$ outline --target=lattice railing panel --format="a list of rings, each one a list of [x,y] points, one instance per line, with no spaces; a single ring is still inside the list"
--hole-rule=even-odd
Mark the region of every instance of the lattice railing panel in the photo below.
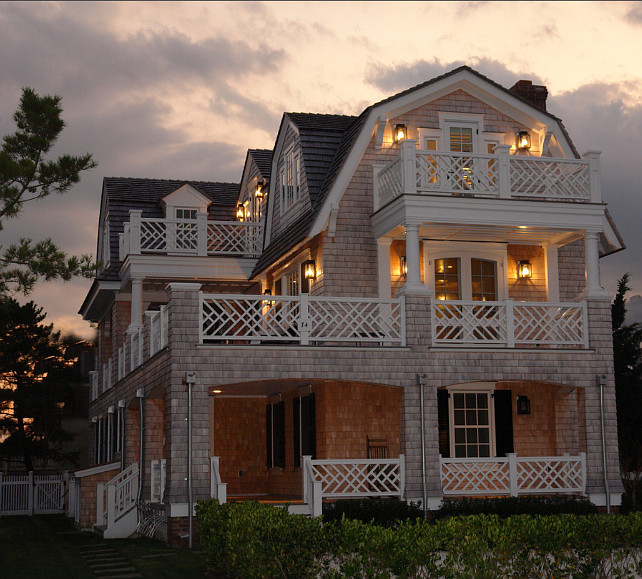
[[[507,342],[507,325],[505,304],[501,302],[446,302],[439,301],[433,305],[433,324],[434,342],[442,343],[477,344],[481,342],[488,344],[503,344]]]
[[[400,310],[400,303],[383,302],[379,300],[365,300],[329,299],[310,299],[308,310],[310,339],[316,341],[333,340],[359,342],[399,341],[401,337]]]
[[[204,339],[230,340],[248,340],[259,339],[264,340],[287,341],[296,339],[299,335],[298,320],[300,307],[298,298],[276,297],[270,302],[263,298],[243,296],[233,296],[222,298],[215,298],[203,296],[201,303],[201,321],[202,335]]]
[[[378,183],[379,205],[384,206],[402,193],[401,159],[397,159],[378,173]]]
[[[145,220],[141,222],[140,231],[140,247],[141,251],[150,252],[166,252],[168,247],[167,238],[167,223],[163,220]]]
[[[404,343],[403,308],[401,300],[388,300],[349,298],[314,298],[304,294],[297,296],[254,296],[221,294],[217,295],[203,295],[201,299],[201,339],[206,340],[219,340],[232,341],[239,340],[282,341],[302,343],[331,341],[336,342],[385,342]]]
[[[584,491],[583,467],[581,459],[576,457],[549,457],[545,458],[517,458],[517,482],[519,490],[526,493],[582,492]]]
[[[327,460],[312,460],[312,465],[314,480],[321,483],[323,497],[333,498],[342,497],[402,495],[401,468],[399,459],[376,460],[339,461]]]
[[[262,225],[260,223],[244,222],[208,222],[207,237],[207,249],[208,255],[259,255],[261,246]]]
[[[461,192],[496,195],[498,191],[497,176],[497,157],[489,155],[462,153],[447,153],[431,151],[417,151],[417,188],[418,192],[424,191]]]
[[[577,304],[526,304],[514,303],[514,330],[516,343],[563,344],[584,344],[585,318],[583,305]]]
[[[513,156],[510,160],[510,188],[513,195],[520,196],[531,196],[547,198],[590,200],[590,173],[588,163],[584,161],[555,159],[543,157],[529,157]]]
[[[508,460],[501,459],[441,459],[441,472],[442,488],[445,495],[474,495],[505,494],[510,491],[510,477]]]

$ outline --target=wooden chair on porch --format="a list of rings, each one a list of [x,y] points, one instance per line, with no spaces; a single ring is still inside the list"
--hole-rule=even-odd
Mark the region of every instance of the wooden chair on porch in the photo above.
[[[389,450],[388,447],[387,439],[383,438],[371,438],[366,435],[367,457],[369,459],[387,459]],[[372,465],[368,467],[369,479],[371,476],[376,478],[383,467],[382,465]],[[372,492],[379,492],[385,490],[376,482],[368,482],[368,486]]]

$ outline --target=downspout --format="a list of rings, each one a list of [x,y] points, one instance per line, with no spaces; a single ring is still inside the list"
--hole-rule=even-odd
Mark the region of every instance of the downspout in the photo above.
[[[187,416],[188,444],[188,465],[187,472],[188,494],[188,548],[191,549],[193,542],[193,499],[192,476],[192,389],[196,381],[194,372],[187,372],[185,380],[187,384],[188,396],[188,412]]]
[[[606,509],[608,515],[611,511],[610,504],[610,490],[608,481],[607,460],[607,454],[605,432],[604,400],[604,383],[606,379],[606,375],[596,376],[600,389],[600,412],[601,434],[603,465],[604,488],[606,497]]]
[[[144,413],[144,389],[141,388],[136,391],[136,395],[139,399],[140,421],[139,454],[139,484],[138,488],[137,501],[141,501],[142,499],[144,475],[144,432],[145,428]]]
[[[424,395],[424,389],[426,378],[426,374],[418,374],[417,378],[420,394],[420,398],[421,444],[422,481],[422,505],[425,518],[427,515],[427,500],[426,477],[426,467],[425,444],[425,418]]]

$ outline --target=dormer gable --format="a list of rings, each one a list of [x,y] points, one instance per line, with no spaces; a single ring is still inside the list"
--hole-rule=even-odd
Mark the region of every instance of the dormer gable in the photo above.
[[[196,210],[197,213],[206,213],[212,201],[192,186],[188,184],[185,184],[165,197],[161,201],[165,208],[165,215],[166,219],[185,218],[184,210]]]

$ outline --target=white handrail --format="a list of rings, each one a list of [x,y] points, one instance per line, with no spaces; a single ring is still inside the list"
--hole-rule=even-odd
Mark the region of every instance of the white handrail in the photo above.
[[[220,476],[219,463],[220,457],[210,457],[210,472],[211,498],[218,501],[221,504],[226,503],[227,491],[227,483],[223,483]]]

